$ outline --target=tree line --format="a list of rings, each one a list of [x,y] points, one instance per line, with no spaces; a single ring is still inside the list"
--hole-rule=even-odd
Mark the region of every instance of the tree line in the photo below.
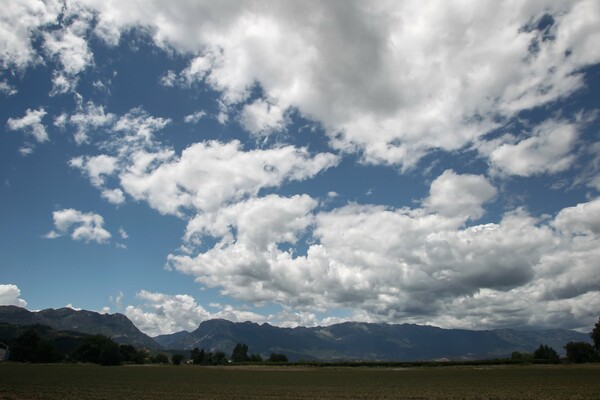
[[[568,342],[564,347],[566,354],[566,359],[572,363],[581,363],[600,362],[600,317],[590,334],[593,344],[585,342]],[[532,353],[527,353],[513,352],[511,358],[512,361],[535,362],[559,363],[560,359],[558,353],[552,348],[547,345],[541,345]]]
[[[77,339],[78,346],[74,351],[66,352],[60,350],[54,341],[43,339],[33,327],[20,334],[11,344],[9,352],[9,360],[18,362],[41,363],[76,362],[93,363],[103,365],[119,365],[126,363],[144,364],[149,363],[179,365],[186,360],[184,354],[177,354],[169,355],[163,352],[152,352],[146,349],[139,349],[131,345],[119,344],[109,337],[102,335],[87,336],[83,340]],[[235,346],[229,358],[223,351],[208,352],[203,349],[194,348],[191,352],[190,363],[198,365],[221,365],[244,362],[265,362],[259,354],[248,355],[248,346],[240,343]],[[285,355],[272,353],[267,362],[288,362]]]
[[[259,363],[266,362],[288,362],[287,356],[283,354],[273,353],[266,360],[259,354],[248,354],[249,349],[248,345],[239,342],[234,348],[229,359],[227,359],[225,353],[221,352],[211,353],[213,352],[207,352],[203,349],[194,348],[191,352],[191,363],[197,365],[217,365],[230,362],[235,363]]]

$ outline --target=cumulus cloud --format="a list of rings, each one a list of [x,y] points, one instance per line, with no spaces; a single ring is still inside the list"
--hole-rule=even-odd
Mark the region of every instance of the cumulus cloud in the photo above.
[[[142,26],[158,47],[192,56],[188,66],[179,72],[166,70],[161,83],[171,86],[190,86],[201,80],[217,91],[228,110],[240,110],[239,121],[254,135],[265,135],[285,128],[285,110],[292,109],[322,125],[334,149],[360,153],[364,162],[391,164],[409,168],[431,150],[456,150],[482,140],[491,131],[505,127],[517,114],[567,97],[584,86],[585,68],[600,62],[600,52],[594,44],[600,36],[600,5],[593,0],[571,2],[525,1],[518,4],[472,1],[465,3],[448,2],[431,8],[416,0],[374,4],[351,1],[342,3],[290,2],[279,4],[256,2],[238,8],[222,2],[180,3],[177,8],[155,0],[139,3],[121,2],[114,4],[96,0],[62,3],[30,0],[9,6],[3,16],[3,64],[28,66],[37,56],[31,44],[31,36],[42,31],[44,50],[62,66],[55,76],[56,87],[67,91],[69,82],[94,61],[84,36],[92,32],[110,46],[117,45],[123,32]],[[539,173],[543,160],[556,160],[558,170],[570,164],[568,153],[574,144],[568,139],[555,146],[544,141],[549,136],[541,135],[507,144],[494,155],[493,162],[509,170],[508,154],[539,155],[529,166],[515,166],[517,174]],[[58,30],[44,30],[46,24],[56,21],[60,11],[64,13]],[[265,99],[247,101],[258,84]],[[221,111],[219,120],[224,123],[229,113]]]
[[[583,326],[590,321],[591,311],[583,311],[584,302],[599,298],[593,260],[599,255],[595,201],[564,209],[552,220],[538,219],[519,209],[505,213],[498,223],[464,226],[466,219],[480,215],[482,204],[495,196],[495,190],[483,177],[447,171],[434,181],[422,208],[394,208],[370,205],[351,204],[329,211],[319,211],[314,200],[307,196],[256,198],[234,204],[211,214],[201,214],[190,221],[184,239],[198,246],[206,238],[216,238],[212,247],[194,254],[171,254],[168,259],[169,268],[194,276],[204,286],[220,288],[222,294],[255,304],[276,303],[293,313],[317,314],[337,309],[356,310],[351,318],[366,321],[431,323],[449,327],[542,326]],[[297,253],[296,240],[303,235],[307,236],[307,251]],[[445,193],[460,203],[456,208],[439,201]],[[459,189],[465,191],[464,203],[457,195]]]
[[[489,157],[493,166],[503,172],[511,175],[528,176],[544,173],[555,173],[568,169],[575,159],[575,155],[571,153],[578,137],[577,124],[561,121],[549,120],[534,128],[530,136],[524,139],[520,140],[512,136],[505,136],[504,140],[510,140],[514,143],[504,143],[494,148]]]
[[[228,206],[222,207],[213,213],[201,213],[189,221],[184,238],[189,241],[196,237],[212,236],[222,238],[222,245],[240,242],[249,247],[254,247],[259,251],[267,251],[270,244],[284,242],[295,243],[299,232],[303,231],[313,221],[310,211],[317,206],[317,202],[308,195],[298,195],[288,198],[273,195],[269,195],[261,198],[254,198]]]
[[[74,138],[77,144],[82,144],[88,142],[92,134],[97,136],[95,143],[101,150],[111,154],[100,154],[96,156],[81,156],[73,158],[68,162],[70,166],[78,169],[89,178],[91,184],[101,190],[102,197],[113,204],[121,204],[125,202],[125,192],[120,188],[109,188],[106,184],[107,178],[116,177],[125,169],[131,158],[142,159],[148,161],[147,167],[154,164],[148,158],[154,161],[160,160],[161,156],[151,152],[161,151],[161,145],[154,140],[154,133],[164,128],[172,120],[152,116],[138,106],[120,117],[105,111],[103,106],[89,102],[84,105],[80,105],[77,112],[70,115],[64,113],[55,118],[54,124],[59,127],[64,128],[68,126],[75,128]],[[171,156],[167,150],[160,154],[167,154]]]
[[[125,196],[122,190],[118,188],[110,189],[105,187],[106,178],[115,175],[118,170],[119,158],[102,154],[97,156],[82,156],[74,158],[69,161],[70,166],[78,169],[88,177],[92,185],[101,190],[101,196],[108,201],[113,204],[119,205],[125,202]]]
[[[92,184],[97,187],[102,187],[105,182],[105,177],[113,174],[117,167],[118,158],[105,155],[98,155],[100,156],[86,157],[78,157],[74,158],[69,161],[70,166],[78,169],[87,174]]]
[[[115,188],[117,189],[106,189],[102,190],[101,194],[102,198],[106,199],[109,202],[116,205],[119,205],[124,203],[126,199],[125,195],[121,189]]]
[[[73,240],[82,240],[88,243],[92,241],[96,242],[100,244],[107,243],[112,235],[103,227],[104,223],[103,217],[98,214],[92,213],[83,213],[77,210],[71,209],[64,209],[53,212],[53,218],[55,229],[47,233],[45,237],[49,239],[53,239],[64,236],[69,234]]]
[[[241,125],[252,134],[256,136],[267,136],[274,132],[285,130],[285,118],[283,110],[276,105],[271,104],[263,100],[259,99],[252,103],[245,105],[242,111],[240,119]]]
[[[187,68],[179,72],[168,71],[163,83],[186,85],[202,80],[220,92],[225,104],[244,104],[257,82],[269,100],[246,104],[242,109],[242,119],[253,133],[281,127],[281,111],[293,107],[306,117],[323,123],[333,147],[346,151],[361,149],[364,161],[412,166],[431,149],[455,150],[477,140],[517,114],[565,97],[584,86],[582,68],[600,62],[600,51],[593,44],[600,34],[600,6],[593,0],[565,3],[529,1],[518,5],[475,1],[460,6],[450,1],[438,7],[428,7],[417,1],[370,4],[350,2],[332,4],[315,2],[253,3],[243,7],[232,7],[223,3],[183,4],[175,10],[161,2],[149,1],[142,5],[126,3],[108,6],[102,2],[90,0],[88,4],[98,12],[98,20],[108,42],[114,42],[122,32],[134,25],[151,27],[155,44],[185,53],[196,53]]]
[[[125,315],[141,330],[151,336],[172,333],[184,330],[194,331],[202,321],[217,318],[222,318],[237,322],[251,320],[257,322],[265,322],[265,317],[249,311],[237,310],[228,305],[220,306],[221,310],[213,313],[200,306],[192,296],[184,294],[170,295],[142,290],[135,295],[144,303],[140,306],[126,306]]]
[[[161,213],[182,216],[186,210],[206,212],[211,212],[223,205],[257,195],[261,189],[277,187],[287,182],[306,180],[339,163],[339,157],[330,153],[310,154],[306,148],[287,146],[269,149],[244,150],[240,141],[224,143],[214,140],[191,144],[178,155],[173,149],[165,146],[155,139],[155,134],[166,127],[172,120],[149,115],[143,108],[135,108],[120,117],[104,111],[102,107],[88,103],[82,111],[72,115],[62,115],[54,121],[59,127],[71,123],[80,133],[103,127],[103,137],[99,137],[96,142],[103,154],[95,156],[82,156],[71,159],[69,165],[82,171],[94,186],[101,189],[103,197],[114,204],[124,203],[126,194],[137,200],[142,200]],[[117,178],[120,188],[108,187],[107,179],[113,177]]]
[[[49,139],[46,129],[42,122],[43,118],[47,113],[43,107],[36,110],[27,109],[24,116],[20,118],[9,118],[7,122],[7,129],[14,131],[21,130],[27,135],[32,137],[36,142],[41,143],[48,141]]]
[[[55,95],[75,91],[78,81],[78,75],[89,66],[93,64],[93,54],[89,48],[87,38],[93,17],[92,11],[78,2],[69,2],[64,4],[60,27],[59,29],[43,32],[43,47],[48,57],[56,59],[61,69],[54,70],[53,79],[53,88],[50,95]]]
[[[586,203],[582,203],[572,207],[568,207],[561,210],[556,217],[554,221],[554,225],[563,232],[575,234],[592,234],[600,236],[600,199],[596,199]]]
[[[273,149],[244,151],[239,141],[224,143],[216,141],[208,141],[194,144],[183,150],[180,157],[175,158],[173,153],[165,154],[168,158],[158,165],[155,158],[161,155],[138,152],[132,156],[132,164],[120,176],[121,184],[124,190],[136,200],[146,200],[149,205],[162,213],[179,215],[184,208],[211,212],[225,203],[242,199],[247,196],[255,196],[262,188],[275,187],[287,181],[303,180],[314,176],[318,173],[337,164],[339,159],[331,153],[321,153],[311,157],[306,149],[287,146]]]
[[[479,219],[483,214],[483,210],[482,205],[494,198],[497,192],[495,188],[482,176],[469,174],[459,175],[451,170],[446,170],[443,174],[434,180],[431,185],[429,197],[424,201],[425,207],[447,217],[467,217],[473,219]]]
[[[3,69],[9,69],[13,67],[19,69],[23,69],[30,65],[41,62],[41,58],[34,49],[31,40],[35,33],[42,27],[49,24],[56,23],[63,4],[57,0],[44,1],[40,0],[23,0],[25,1],[11,2],[3,5],[2,13],[0,16],[0,67]]]
[[[25,307],[27,304],[27,302],[19,297],[22,295],[20,289],[16,285],[12,284],[0,284],[0,305],[12,305],[21,307]]]

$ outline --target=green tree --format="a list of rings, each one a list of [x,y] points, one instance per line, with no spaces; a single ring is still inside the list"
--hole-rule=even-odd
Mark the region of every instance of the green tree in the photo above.
[[[172,363],[175,365],[180,365],[184,359],[184,356],[181,354],[174,354],[172,357]]]
[[[261,355],[259,354],[254,354],[250,355],[250,361],[253,362],[263,362],[263,359]]]
[[[103,335],[95,335],[86,339],[82,345],[75,351],[73,358],[78,361],[94,363],[104,365],[119,365],[121,362],[121,355],[119,345],[110,338]]]
[[[130,363],[143,364],[145,360],[145,356],[143,351],[138,351],[134,346],[130,345],[119,345],[119,349],[121,356],[122,361],[126,363]]]
[[[10,358],[13,361],[40,363],[48,363],[60,361],[63,357],[52,343],[41,339],[37,332],[33,329],[29,329],[21,334],[16,340],[11,349]]]
[[[219,365],[227,363],[227,359],[225,353],[221,351],[218,351],[214,353],[215,354],[210,353],[212,357],[211,358],[211,363],[214,365]]]
[[[103,344],[100,350],[99,357],[98,361],[100,365],[107,366],[113,366],[121,364],[121,356],[120,349],[118,344],[111,340],[110,342],[108,341]]]
[[[552,348],[547,345],[540,345],[538,349],[534,351],[533,356],[534,360],[542,360],[553,363],[559,363],[559,358],[558,353]]]
[[[167,364],[169,363],[169,359],[168,358],[165,354],[161,353],[159,353],[151,357],[151,362],[157,364]]]
[[[593,362],[598,360],[598,355],[592,345],[588,343],[584,342],[570,342],[565,345],[568,360],[575,363],[584,363]]]
[[[593,341],[594,345],[595,348],[597,352],[600,352],[600,317],[595,325],[591,333],[591,337]]]
[[[193,364],[198,365],[203,363],[204,359],[204,349],[200,350],[198,348],[194,348],[191,352],[190,357],[192,361]]]
[[[250,358],[248,355],[248,345],[240,343],[238,343],[235,347],[232,352],[231,359],[232,362],[246,362],[250,360]]]

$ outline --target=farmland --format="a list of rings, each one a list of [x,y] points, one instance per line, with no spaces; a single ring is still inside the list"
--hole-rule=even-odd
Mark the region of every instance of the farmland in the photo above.
[[[0,365],[0,400],[43,399],[163,399],[168,398],[191,399],[281,399],[355,399],[366,398],[389,399],[405,398],[410,399],[483,399],[506,398],[541,399],[577,399],[600,398],[600,365],[565,365],[450,367],[386,368],[248,367],[140,366],[105,367],[90,365],[34,365],[5,363]]]

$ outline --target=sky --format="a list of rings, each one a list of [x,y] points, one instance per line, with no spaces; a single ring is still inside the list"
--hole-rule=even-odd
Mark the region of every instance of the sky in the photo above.
[[[290,327],[328,325],[345,321],[428,324],[448,328],[565,328],[589,331],[600,314],[600,4],[595,0],[443,1],[213,1],[1,0],[0,15],[0,302],[34,310],[65,307],[124,314],[150,336],[194,329],[204,320],[221,318]]]

